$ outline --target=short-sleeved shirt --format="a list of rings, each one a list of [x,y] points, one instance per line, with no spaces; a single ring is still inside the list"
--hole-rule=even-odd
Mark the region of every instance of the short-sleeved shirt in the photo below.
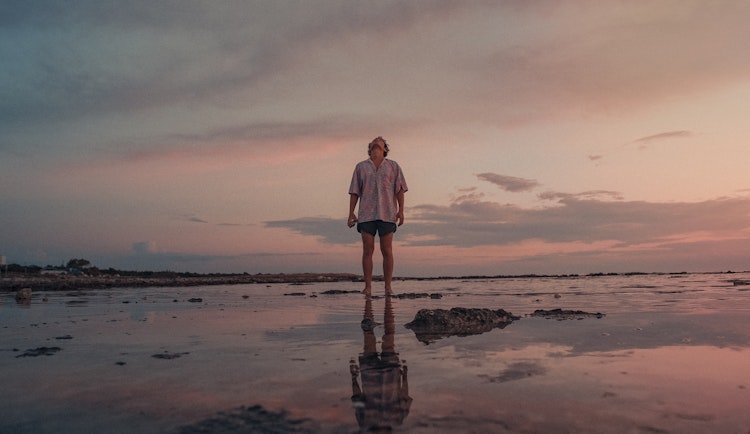
[[[406,180],[400,167],[394,160],[384,159],[378,169],[370,158],[357,164],[354,170],[349,190],[349,194],[356,194],[359,198],[358,222],[365,222],[379,220],[396,223],[398,210],[397,193],[401,190],[408,191]]]

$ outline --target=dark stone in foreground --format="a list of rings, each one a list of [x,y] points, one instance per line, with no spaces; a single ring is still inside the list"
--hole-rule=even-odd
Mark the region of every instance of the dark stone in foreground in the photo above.
[[[308,419],[294,419],[289,417],[286,411],[282,410],[277,412],[269,411],[258,404],[251,407],[244,406],[229,412],[222,412],[213,417],[188,426],[182,426],[176,431],[181,434],[210,433],[311,433],[322,432],[316,424]]]
[[[59,347],[46,347],[42,346],[44,347],[40,347],[33,349],[29,349],[15,358],[26,357],[35,357],[44,355],[46,356],[50,356],[62,349]]]
[[[438,293],[403,293],[399,294],[392,295],[392,297],[400,299],[414,299],[425,298],[438,299],[442,298],[442,294]]]
[[[189,352],[177,353],[173,353],[163,352],[165,353],[160,353],[152,355],[151,357],[161,359],[171,360],[174,359],[181,357],[182,355],[186,355],[190,353]]]
[[[495,310],[483,308],[466,308],[456,307],[449,310],[439,309],[422,309],[417,312],[413,321],[404,326],[413,331],[420,342],[429,343],[442,338],[452,336],[466,336],[484,333],[497,328],[503,328],[519,318],[502,309]]]
[[[534,311],[530,316],[537,317],[543,317],[549,319],[553,318],[558,320],[581,319],[589,317],[601,318],[605,316],[605,314],[599,313],[591,313],[578,310],[564,310],[557,308],[559,309],[547,310],[543,310],[539,309]]]
[[[321,294],[328,295],[337,295],[355,293],[361,293],[361,291],[353,290],[327,290],[322,292],[321,293]]]

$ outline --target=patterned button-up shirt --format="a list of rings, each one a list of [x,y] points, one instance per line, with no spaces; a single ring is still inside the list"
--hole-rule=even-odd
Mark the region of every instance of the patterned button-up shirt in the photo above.
[[[353,174],[349,190],[349,194],[356,194],[359,198],[358,222],[365,222],[379,220],[396,223],[398,210],[397,194],[400,190],[407,191],[408,189],[404,175],[399,165],[394,160],[384,159],[378,169],[370,158],[357,164]]]

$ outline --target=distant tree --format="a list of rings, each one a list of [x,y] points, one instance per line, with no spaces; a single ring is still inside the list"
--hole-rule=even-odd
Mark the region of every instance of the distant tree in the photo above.
[[[38,266],[34,265],[28,266],[23,266],[18,264],[12,263],[14,264],[8,264],[6,271],[8,273],[31,274],[38,274],[41,272],[42,268]]]
[[[121,273],[120,271],[111,267],[105,270],[100,270],[102,274],[113,276],[118,275]]]
[[[66,267],[69,269],[82,270],[87,267],[92,266],[91,265],[90,261],[80,258],[82,259],[70,259],[68,262]]]

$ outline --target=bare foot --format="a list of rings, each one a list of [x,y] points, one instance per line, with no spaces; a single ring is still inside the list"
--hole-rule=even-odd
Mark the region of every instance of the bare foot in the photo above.
[[[388,297],[390,297],[394,295],[392,290],[388,288],[386,288],[385,291],[385,295]]]
[[[370,297],[371,295],[371,288],[365,288],[362,292],[365,296]]]

